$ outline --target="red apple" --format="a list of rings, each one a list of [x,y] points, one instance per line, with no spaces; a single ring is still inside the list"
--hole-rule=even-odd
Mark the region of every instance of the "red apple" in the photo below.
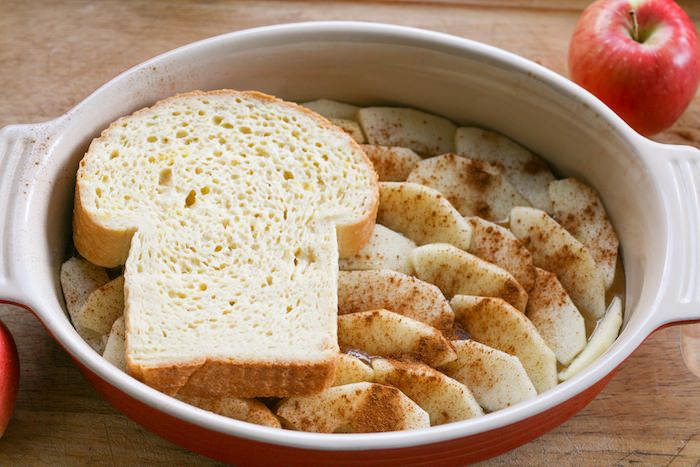
[[[700,64],[697,33],[692,22],[684,11],[672,0],[598,0],[586,8],[578,22],[571,40],[569,51],[569,72],[572,79],[602,100],[638,132],[647,135],[656,133],[669,127],[679,118],[694,96],[700,77]]]
[[[9,422],[15,402],[18,388],[19,376],[19,360],[17,350],[13,339],[9,331],[0,320],[0,437],[2,437]]]

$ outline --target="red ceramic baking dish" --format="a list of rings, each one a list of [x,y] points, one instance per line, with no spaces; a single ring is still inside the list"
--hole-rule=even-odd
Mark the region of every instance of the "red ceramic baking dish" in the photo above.
[[[668,324],[700,320],[700,154],[693,148],[658,144],[640,136],[592,95],[561,76],[520,57],[489,46],[444,34],[382,24],[343,22],[322,22],[273,26],[222,35],[174,50],[124,72],[60,118],[41,124],[8,126],[0,131],[0,301],[20,305],[31,311],[81,368],[87,379],[110,403],[148,429],[187,448],[219,460],[240,464],[337,465],[379,465],[462,464],[491,457],[527,442],[565,421],[588,403],[612,377],[617,367],[656,329]],[[71,244],[70,224],[76,168],[90,140],[115,119],[177,92],[221,88],[256,89],[297,102],[323,97],[360,104],[398,104],[422,109],[464,123],[498,130],[546,158],[562,175],[582,177],[599,191],[619,235],[626,274],[625,321],[620,337],[610,350],[579,375],[529,401],[476,419],[415,431],[368,434],[315,434],[269,428],[229,419],[196,408],[159,393],[116,369],[84,343],[68,321],[59,284],[59,269]]]

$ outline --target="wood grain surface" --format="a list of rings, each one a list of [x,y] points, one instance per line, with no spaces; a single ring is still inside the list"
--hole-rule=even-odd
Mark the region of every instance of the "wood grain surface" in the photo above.
[[[482,41],[518,53],[565,75],[568,40],[586,0],[485,0],[320,2],[212,1],[22,1],[0,0],[0,126],[12,123],[39,122],[60,115],[116,74],[157,54],[189,42],[225,32],[261,25],[309,20],[349,19],[390,22],[432,29]],[[679,328],[670,328],[656,333],[629,359],[603,393],[584,410],[561,427],[527,445],[489,461],[483,465],[697,465],[700,458],[700,381],[685,368],[679,350]],[[6,435],[0,441],[0,465],[214,465],[211,461],[169,443],[144,430],[114,410],[91,389],[71,361],[30,314],[18,308],[0,305],[0,317],[15,335],[21,359],[21,383],[18,403]],[[661,141],[691,144],[700,147],[700,98],[672,129],[657,137]],[[700,2],[689,0],[680,2],[697,23],[700,19]]]

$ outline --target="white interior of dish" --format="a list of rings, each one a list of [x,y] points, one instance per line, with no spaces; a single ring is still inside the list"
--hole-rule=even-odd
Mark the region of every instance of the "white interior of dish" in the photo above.
[[[64,117],[52,123],[59,134],[40,163],[41,169],[23,212],[30,228],[25,257],[34,279],[24,285],[29,304],[63,345],[89,368],[137,398],[190,421],[239,436],[308,447],[353,449],[416,444],[463,436],[511,423],[568,399],[600,379],[624,359],[649,332],[649,320],[660,282],[667,235],[658,187],[642,158],[636,154],[644,142],[590,95],[551,72],[503,51],[451,37],[412,29],[357,23],[319,23],[261,29],[215,38],[171,52],[131,70],[104,86]],[[625,328],[615,347],[581,375],[529,402],[481,418],[415,432],[362,435],[319,435],[275,430],[234,421],[195,409],[166,397],[118,372],[89,349],[73,330],[63,310],[58,271],[72,241],[70,225],[75,172],[88,143],[114,119],[178,92],[221,88],[256,89],[296,102],[325,97],[362,105],[383,104],[410,106],[444,116],[460,124],[471,124],[498,130],[546,158],[561,175],[577,175],[592,184],[600,193],[620,237],[627,279]]]

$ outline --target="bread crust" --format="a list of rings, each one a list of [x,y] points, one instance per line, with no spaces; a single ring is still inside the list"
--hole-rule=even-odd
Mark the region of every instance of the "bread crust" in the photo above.
[[[140,366],[127,360],[127,369],[131,375],[166,394],[204,397],[219,396],[253,397],[306,395],[318,392],[331,386],[335,376],[336,358],[333,354],[329,359],[303,362],[294,361],[264,362],[211,359],[150,367]],[[378,180],[371,163],[359,144],[325,118],[301,106],[255,91],[216,90],[207,92],[197,91],[176,95],[157,102],[153,106],[139,110],[112,123],[93,143],[109,136],[111,130],[128,118],[150,112],[173,100],[194,96],[219,95],[248,95],[260,100],[284,105],[313,118],[320,126],[346,140],[365,161],[373,190],[373,195],[366,200],[363,215],[356,219],[336,222],[336,231],[340,257],[355,255],[369,239],[373,231],[379,203]],[[80,254],[91,262],[106,267],[115,267],[126,263],[132,238],[138,227],[132,226],[116,229],[108,227],[85,208],[81,195],[80,182],[86,176],[84,172],[86,163],[83,158],[77,176],[73,221],[73,236],[75,245]],[[126,322],[128,348],[129,320],[127,315]],[[125,291],[128,297],[128,285]]]

